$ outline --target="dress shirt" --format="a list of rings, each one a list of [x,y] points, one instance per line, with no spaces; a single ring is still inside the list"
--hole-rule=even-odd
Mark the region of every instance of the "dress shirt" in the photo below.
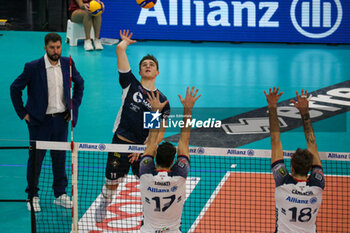
[[[44,58],[46,71],[47,75],[48,97],[48,106],[46,112],[46,114],[60,113],[66,111],[64,96],[63,89],[63,79],[60,61],[59,59],[57,65],[53,65],[49,62],[47,54],[45,54]]]

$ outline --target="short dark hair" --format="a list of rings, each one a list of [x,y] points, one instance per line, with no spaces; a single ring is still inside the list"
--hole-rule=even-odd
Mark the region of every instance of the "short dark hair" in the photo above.
[[[53,33],[48,33],[45,37],[45,45],[47,45],[50,41],[55,42],[60,41],[62,44],[62,39],[60,35],[56,33],[52,32]]]
[[[176,152],[176,149],[174,145],[168,142],[163,142],[163,143],[159,145],[157,150],[156,159],[157,166],[164,167],[166,168],[171,166],[174,160]]]
[[[159,66],[158,61],[153,55],[149,54],[148,54],[142,58],[139,64],[139,68],[141,71],[141,65],[144,60],[151,60],[155,62],[156,64],[157,70],[159,70]]]
[[[307,176],[309,171],[311,170],[313,161],[313,155],[306,149],[301,149],[299,148],[292,154],[291,159],[291,166],[293,167],[295,174],[301,175],[303,176]]]

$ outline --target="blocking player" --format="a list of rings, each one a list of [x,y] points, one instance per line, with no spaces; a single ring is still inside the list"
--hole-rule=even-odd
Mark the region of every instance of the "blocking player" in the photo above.
[[[161,112],[161,117],[164,121],[161,125],[161,129],[157,141],[160,142],[164,136],[166,120],[170,113],[170,106],[167,99],[155,86],[155,80],[159,73],[157,59],[151,55],[147,55],[140,60],[139,67],[139,73],[142,81],[138,81],[131,71],[130,66],[126,52],[127,47],[137,41],[131,39],[132,33],[124,30],[119,32],[122,40],[118,45],[116,50],[117,58],[117,63],[119,74],[119,83],[123,89],[122,98],[122,105],[118,113],[113,130],[114,134],[112,144],[144,144],[148,135],[149,130],[143,128],[143,112],[151,111],[152,107],[147,100],[147,95],[156,91],[159,93],[159,100],[166,104]],[[102,198],[96,210],[95,219],[98,222],[102,222],[106,215],[107,206],[111,203],[112,197],[116,192],[117,188],[123,177],[127,175],[131,165],[134,175],[139,176],[139,154],[121,153],[109,153],[106,166],[105,179],[105,184],[102,189]]]
[[[190,121],[193,107],[200,95],[196,97],[198,89],[194,92],[194,86],[191,91],[187,88],[185,100],[179,95],[180,100],[184,107],[184,129],[182,127],[177,150],[177,159],[175,163],[174,162],[176,151],[175,147],[171,143],[165,142],[159,145],[157,141],[159,130],[155,129],[151,129],[149,138],[146,149],[142,157],[140,165],[140,186],[143,209],[144,220],[141,229],[141,233],[157,232],[180,233],[181,219],[182,211],[186,196],[186,179],[188,174],[190,163],[189,149],[190,127],[185,123]],[[161,105],[158,97],[149,96],[152,106]],[[157,165],[153,162],[155,157]],[[152,110],[160,110],[155,108]]]
[[[283,92],[278,93],[279,89],[274,87],[271,92],[271,87],[268,94],[264,91],[268,104],[270,126],[272,155],[271,160],[272,171],[276,186],[275,191],[276,219],[276,228],[275,232],[291,233],[293,232],[304,233],[316,232],[316,219],[322,200],[322,193],[325,186],[325,182],[321,162],[317,148],[316,141],[309,113],[309,102],[307,98],[307,91],[301,90],[301,96],[296,92],[297,101],[290,100],[299,111],[303,122],[305,136],[307,144],[307,149],[298,149],[291,155],[291,174],[289,174],[284,163],[283,156],[282,145],[280,139],[280,130],[277,112],[277,103]],[[309,170],[311,173],[308,178]]]

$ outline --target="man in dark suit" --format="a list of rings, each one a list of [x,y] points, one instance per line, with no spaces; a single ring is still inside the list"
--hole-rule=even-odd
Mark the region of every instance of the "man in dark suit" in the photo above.
[[[70,119],[70,62],[68,57],[61,57],[61,48],[62,38],[56,33],[50,33],[45,36],[45,48],[46,53],[42,58],[25,64],[24,72],[12,83],[10,89],[12,102],[16,111],[20,119],[25,119],[29,130],[30,144],[33,145],[36,140],[47,141],[67,141],[68,131],[68,123]],[[72,203],[70,199],[66,194],[66,189],[68,182],[65,167],[66,153],[63,151],[51,151],[53,175],[54,177],[53,186],[55,198],[54,203],[62,206],[66,208],[72,208]],[[38,194],[38,181],[41,169],[42,162],[46,152],[45,150],[37,150],[36,159],[32,150],[30,150],[27,168],[27,179],[28,185],[26,189],[29,199],[33,199],[33,203],[34,211],[41,211]],[[84,81],[76,69],[72,60],[72,81],[74,82],[73,93],[73,126],[77,124],[78,110],[81,103],[84,89]],[[27,86],[27,102],[25,106],[22,99],[22,91]],[[28,202],[28,209],[31,209]]]

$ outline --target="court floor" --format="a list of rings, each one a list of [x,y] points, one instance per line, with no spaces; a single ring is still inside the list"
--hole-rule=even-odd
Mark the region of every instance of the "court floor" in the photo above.
[[[265,107],[266,103],[263,91],[273,86],[279,86],[284,93],[280,101],[294,98],[296,90],[305,89],[317,93],[323,90],[338,84],[337,88],[344,88],[342,97],[331,96],[339,102],[327,102],[320,97],[327,106],[337,107],[338,111],[326,111],[325,117],[314,123],[319,151],[342,152],[350,157],[349,106],[349,90],[350,65],[350,45],[333,46],[306,44],[265,44],[247,43],[238,44],[209,42],[201,43],[157,41],[137,42],[129,47],[127,52],[132,70],[137,77],[138,71],[138,62],[147,52],[158,57],[160,74],[157,78],[156,87],[166,94],[172,108],[182,107],[176,94],[184,94],[187,86],[197,86],[202,96],[196,104],[197,108],[209,108],[214,111],[225,109],[238,109],[242,113]],[[63,43],[62,56],[72,55],[78,70],[85,80],[85,90],[77,127],[74,134],[75,141],[82,142],[110,143],[112,138],[112,130],[115,118],[121,103],[121,87],[119,86],[116,63],[115,46],[105,46],[104,51],[85,52],[81,43],[75,48]],[[24,146],[28,144],[28,133],[25,123],[19,119],[14,110],[10,98],[9,87],[13,81],[23,70],[25,62],[36,59],[44,55],[44,32],[32,32],[0,31],[0,66],[2,73],[0,80],[1,96],[0,145]],[[0,199],[25,199],[25,179],[27,152],[7,150],[0,153]],[[30,226],[29,214],[24,203],[0,203],[0,228],[5,232],[29,232]],[[303,132],[296,128],[283,133],[282,138],[283,149],[292,150],[298,147],[306,147]],[[241,142],[239,147],[253,149],[270,149],[270,139],[255,137],[251,140]],[[329,176],[339,175],[349,176],[349,171],[339,170],[329,170]],[[208,208],[208,213],[222,205],[220,198]],[[236,173],[229,173],[227,182],[235,182]],[[170,130],[165,136],[170,137],[177,133]],[[315,110],[319,109],[320,102],[315,101]],[[201,222],[205,222],[208,215],[204,215]],[[223,119],[232,116],[224,113]],[[188,223],[185,229],[189,229],[192,223]],[[330,195],[325,198],[339,198]],[[219,137],[211,141],[220,141]],[[340,185],[333,188],[338,190]],[[344,212],[337,212],[338,216]],[[60,34],[65,38],[65,33]]]

